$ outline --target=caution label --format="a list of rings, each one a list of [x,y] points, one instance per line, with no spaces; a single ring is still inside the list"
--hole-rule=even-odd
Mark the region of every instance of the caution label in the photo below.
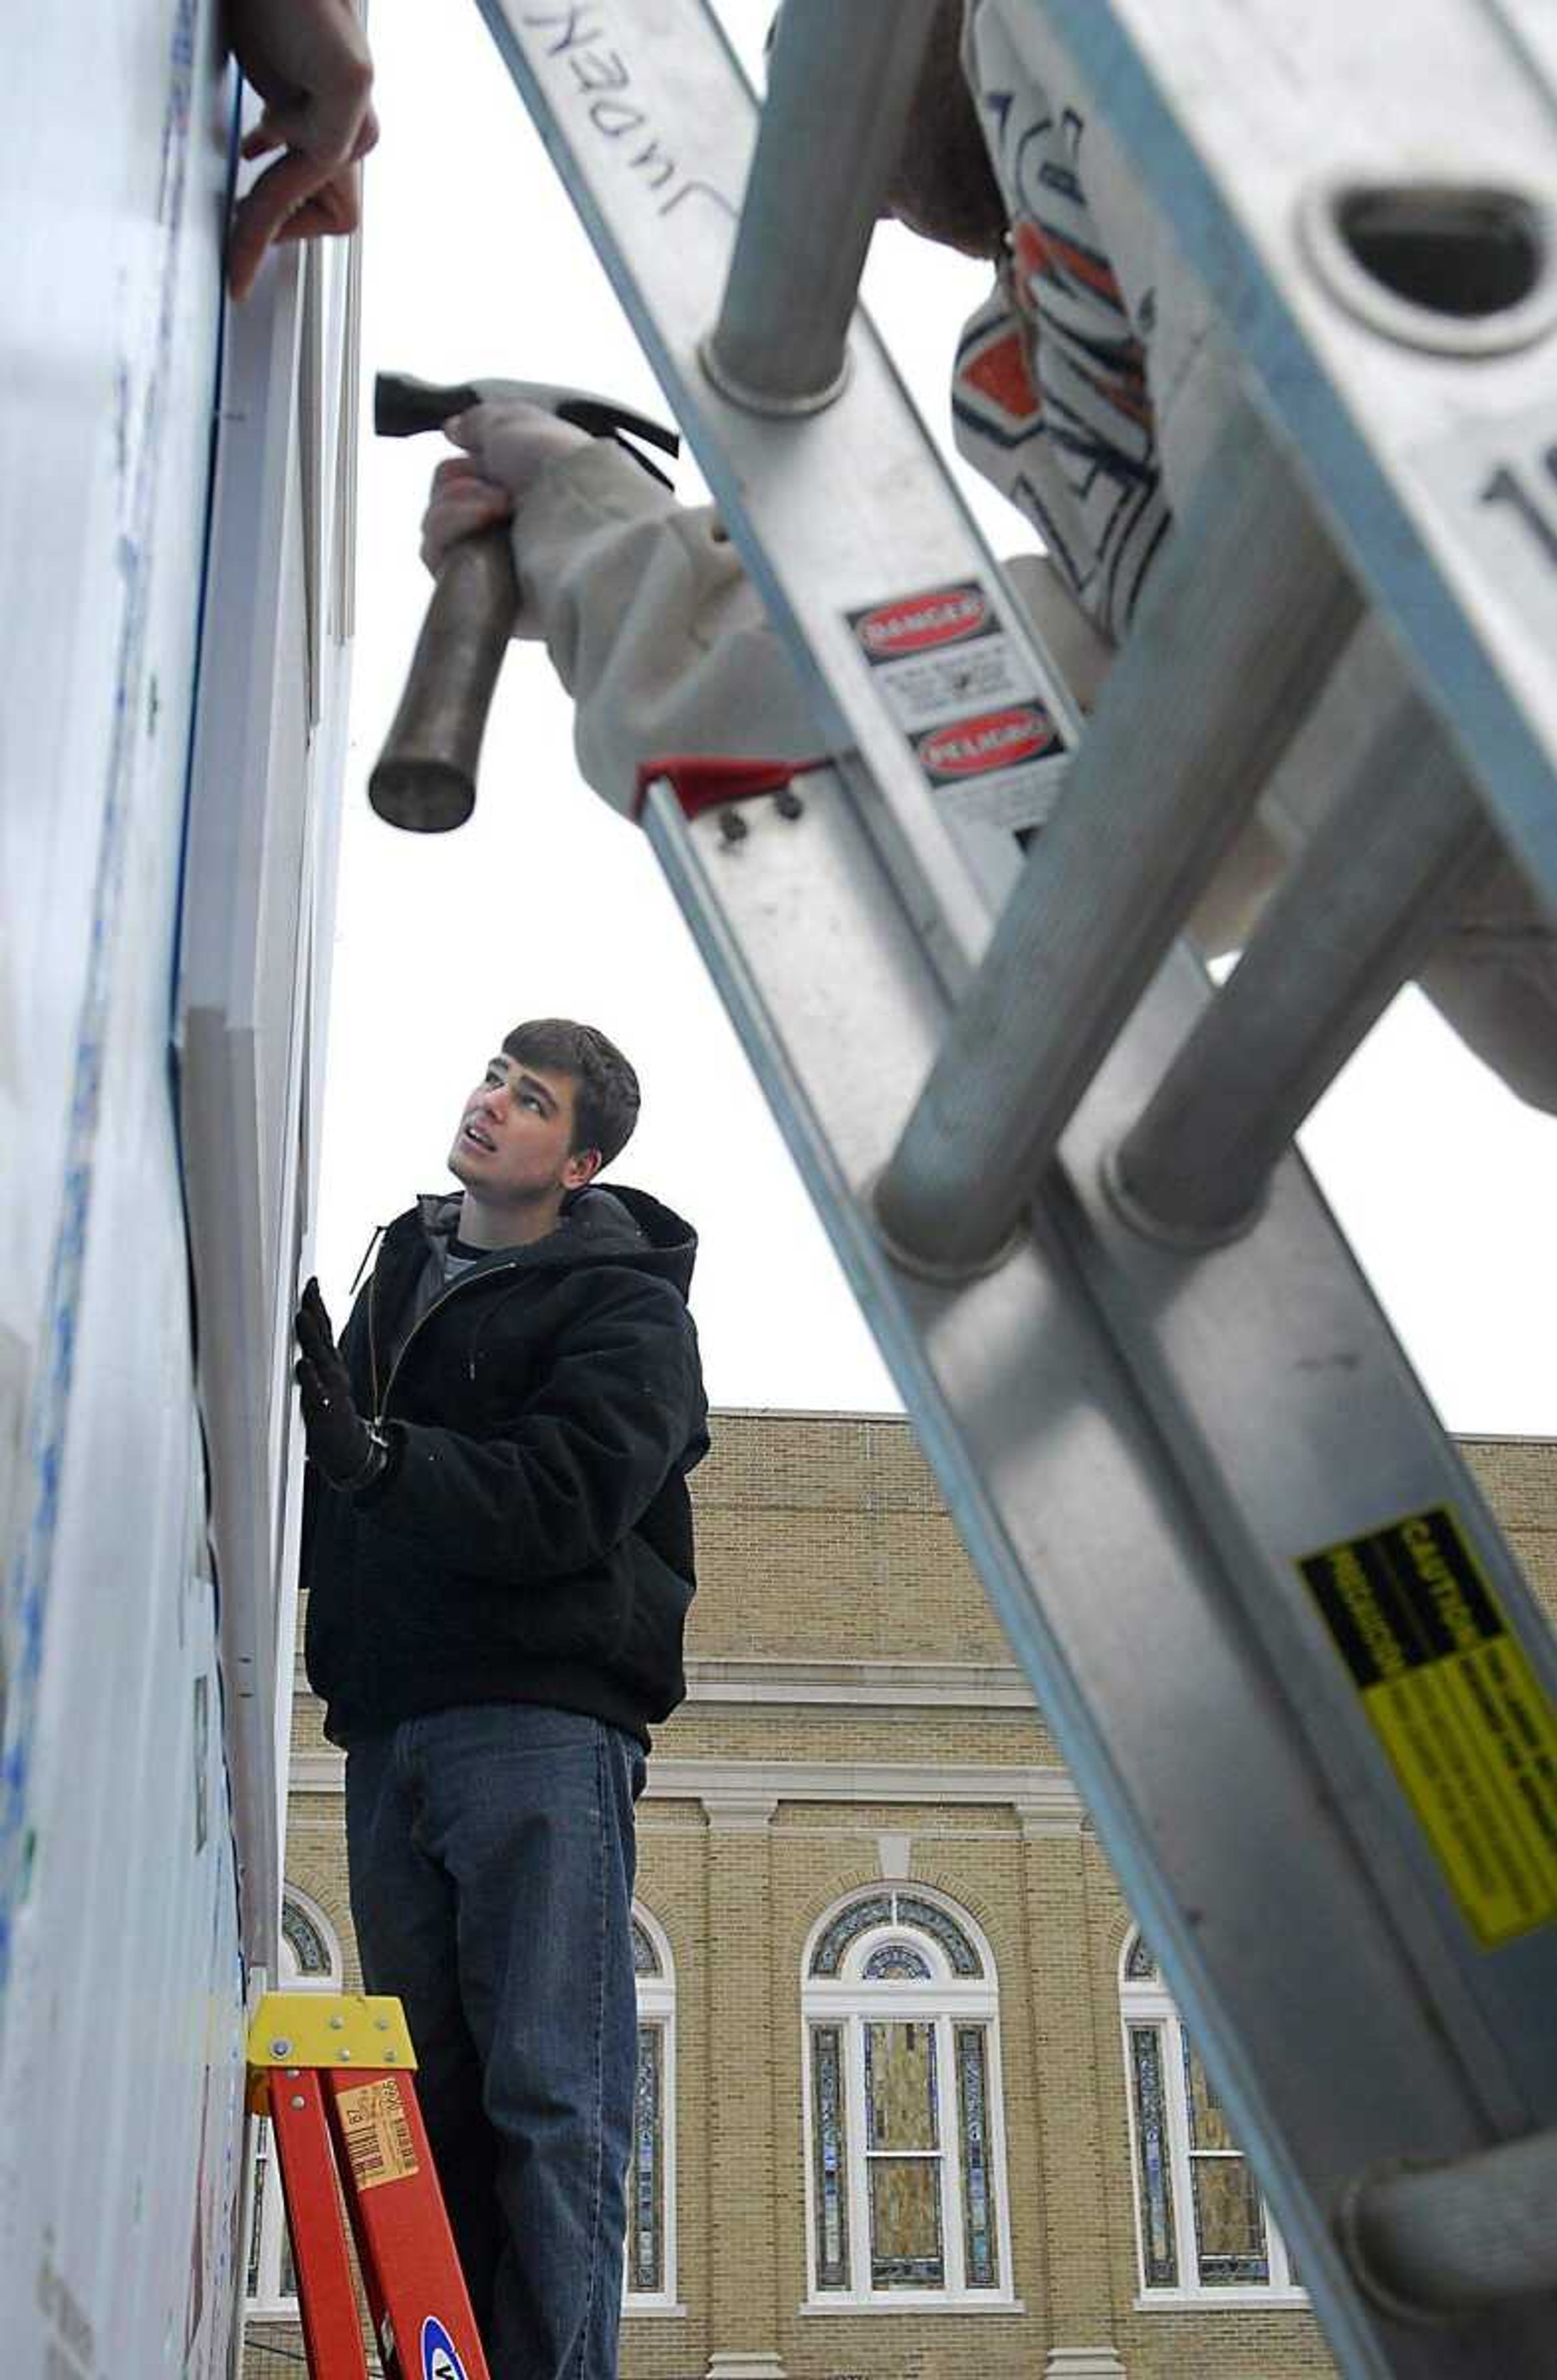
[[[1522,1652],[1453,1512],[1441,1506],[1307,1557],[1298,1564],[1450,1888],[1478,1942],[1492,1949],[1557,1920],[1557,1714]]]
[[[339,2093],[336,2102],[348,2159],[359,2192],[413,2176],[420,2168],[396,2077],[391,2076]]]

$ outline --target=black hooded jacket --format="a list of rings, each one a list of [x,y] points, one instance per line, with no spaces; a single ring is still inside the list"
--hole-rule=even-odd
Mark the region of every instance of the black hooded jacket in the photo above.
[[[640,1738],[683,1699],[682,1626],[696,1585],[687,1475],[709,1446],[696,1335],[686,1300],[697,1245],[691,1227],[651,1196],[616,1186],[577,1193],[554,1232],[533,1244],[487,1256],[419,1308],[419,1290],[456,1224],[458,1199],[425,1198],[391,1225],[340,1342],[360,1412],[383,1424],[391,1452],[386,1471],[358,1495],[335,1489],[309,1466],[300,1580],[309,1592],[305,1653],[310,1684],[327,1701],[326,1731],[337,1743],[409,1717],[467,1703],[521,1700],[589,1713]]]

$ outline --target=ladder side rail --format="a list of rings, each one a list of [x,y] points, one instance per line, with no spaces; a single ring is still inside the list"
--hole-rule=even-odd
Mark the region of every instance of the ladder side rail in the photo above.
[[[1370,599],[1392,625],[1419,693],[1456,747],[1537,893],[1557,906],[1557,450],[1551,395],[1557,365],[1557,100],[1551,27],[1528,0],[1412,0],[1384,25],[1346,0],[1260,0],[1208,12],[1198,0],[1043,0],[1042,14],[1222,322],[1235,324],[1239,363]],[[1466,259],[1480,254],[1490,294],[1469,305],[1456,293]],[[1390,241],[1420,231],[1414,260]]]
[[[274,2068],[267,2074],[266,2093],[282,2180],[310,2380],[368,2380],[368,2368],[343,2221],[335,2155],[318,2070]]]
[[[376,2334],[402,2374],[463,2372],[466,2380],[489,2380],[489,2371],[457,2255],[412,2076],[408,2071],[331,2069],[322,2077],[325,2107]],[[377,2096],[371,2125],[358,2113],[366,2092]]]
[[[849,335],[850,371],[843,399],[822,412],[784,420],[760,416],[728,401],[709,379],[700,358],[728,278],[739,198],[748,176],[757,108],[742,73],[707,6],[670,13],[638,0],[621,0],[609,31],[570,39],[566,19],[526,10],[517,0],[480,0],[482,13],[641,343],[772,621],[815,705],[819,745],[832,752],[861,751],[880,796],[870,807],[886,856],[949,981],[963,983],[990,935],[989,880],[1007,887],[1020,870],[1009,827],[1046,818],[1081,731],[1074,702],[934,451],[864,310],[857,311]],[[975,588],[1006,659],[1002,707],[1029,711],[1043,749],[1020,774],[1028,807],[988,825],[979,798],[998,777],[939,785],[862,652],[855,621],[872,607],[926,589]],[[609,53],[615,107],[632,109],[629,140],[602,131],[595,89]],[[879,521],[891,504],[891,555],[884,556]]]

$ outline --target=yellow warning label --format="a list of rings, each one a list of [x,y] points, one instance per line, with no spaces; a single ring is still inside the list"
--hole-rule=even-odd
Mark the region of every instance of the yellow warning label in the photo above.
[[[415,2175],[419,2165],[396,2077],[390,2076],[338,2093],[336,2103],[348,2158],[359,2191],[364,2191]]]
[[[1557,1919],[1557,1712],[1536,1678],[1454,1513],[1441,1506],[1306,1558],[1298,1564],[1454,1898],[1480,1944],[1492,1949]]]

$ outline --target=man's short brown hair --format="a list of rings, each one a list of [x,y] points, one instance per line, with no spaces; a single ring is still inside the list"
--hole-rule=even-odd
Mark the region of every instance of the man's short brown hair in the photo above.
[[[618,1049],[598,1029],[566,1018],[530,1020],[514,1028],[503,1040],[503,1051],[522,1065],[568,1075],[575,1083],[575,1137],[573,1154],[598,1149],[602,1167],[610,1163],[630,1139],[639,1112],[640,1092],[635,1070]]]

